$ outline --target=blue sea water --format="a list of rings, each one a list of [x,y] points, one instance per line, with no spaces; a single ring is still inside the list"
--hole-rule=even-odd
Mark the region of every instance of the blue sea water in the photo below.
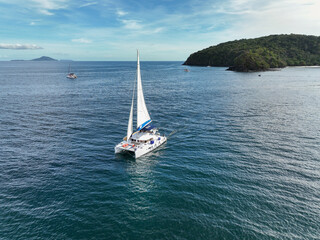
[[[155,124],[160,128],[160,132],[170,136],[166,145],[149,155],[136,159],[114,155],[114,146],[125,136],[131,101],[131,95],[136,72],[136,62],[72,62],[72,69],[79,77],[75,80],[67,79],[68,62],[0,62],[0,239],[320,239],[320,68],[287,68],[280,71],[257,73],[237,73],[214,67],[187,67],[191,72],[185,72],[181,62],[141,62],[142,78],[147,107]]]

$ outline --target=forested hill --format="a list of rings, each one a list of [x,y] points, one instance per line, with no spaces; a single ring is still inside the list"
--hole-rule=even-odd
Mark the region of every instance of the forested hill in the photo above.
[[[288,66],[307,66],[320,65],[320,37],[315,36],[291,34],[289,35],[273,35],[252,39],[245,39],[227,42],[201,50],[190,55],[188,59],[185,61],[184,65],[204,66],[214,66],[229,67],[230,70],[241,71],[263,71],[272,68],[282,68]]]

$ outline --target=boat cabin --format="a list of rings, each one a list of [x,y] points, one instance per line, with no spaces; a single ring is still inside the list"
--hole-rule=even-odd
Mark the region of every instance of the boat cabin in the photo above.
[[[154,138],[154,134],[151,133],[153,132],[142,131],[138,131],[140,132],[136,132],[131,136],[131,140],[132,142],[141,143],[146,143],[155,139],[152,138]]]

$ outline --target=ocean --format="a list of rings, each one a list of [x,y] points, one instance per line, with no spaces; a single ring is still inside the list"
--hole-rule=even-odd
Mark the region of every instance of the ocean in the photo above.
[[[136,160],[130,157],[114,155],[114,147],[126,134],[136,69],[136,62],[71,62],[71,68],[78,76],[77,80],[66,79],[69,62],[23,62],[0,62],[0,239],[214,239],[320,239],[320,67],[292,67],[276,71],[256,73],[236,73],[217,67],[195,67],[181,66],[182,62],[141,62],[142,81],[146,103],[154,124],[169,138],[167,143],[158,150]]]

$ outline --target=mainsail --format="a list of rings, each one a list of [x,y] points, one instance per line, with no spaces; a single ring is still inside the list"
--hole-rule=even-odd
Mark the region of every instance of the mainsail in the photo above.
[[[139,56],[139,52],[137,49],[137,130],[140,130],[150,123],[151,121],[145,102],[143,92],[141,80],[140,67]]]
[[[131,108],[129,118],[127,132],[127,139],[128,141],[131,136],[133,132],[133,112],[134,100],[135,84],[134,85],[132,100]]]

